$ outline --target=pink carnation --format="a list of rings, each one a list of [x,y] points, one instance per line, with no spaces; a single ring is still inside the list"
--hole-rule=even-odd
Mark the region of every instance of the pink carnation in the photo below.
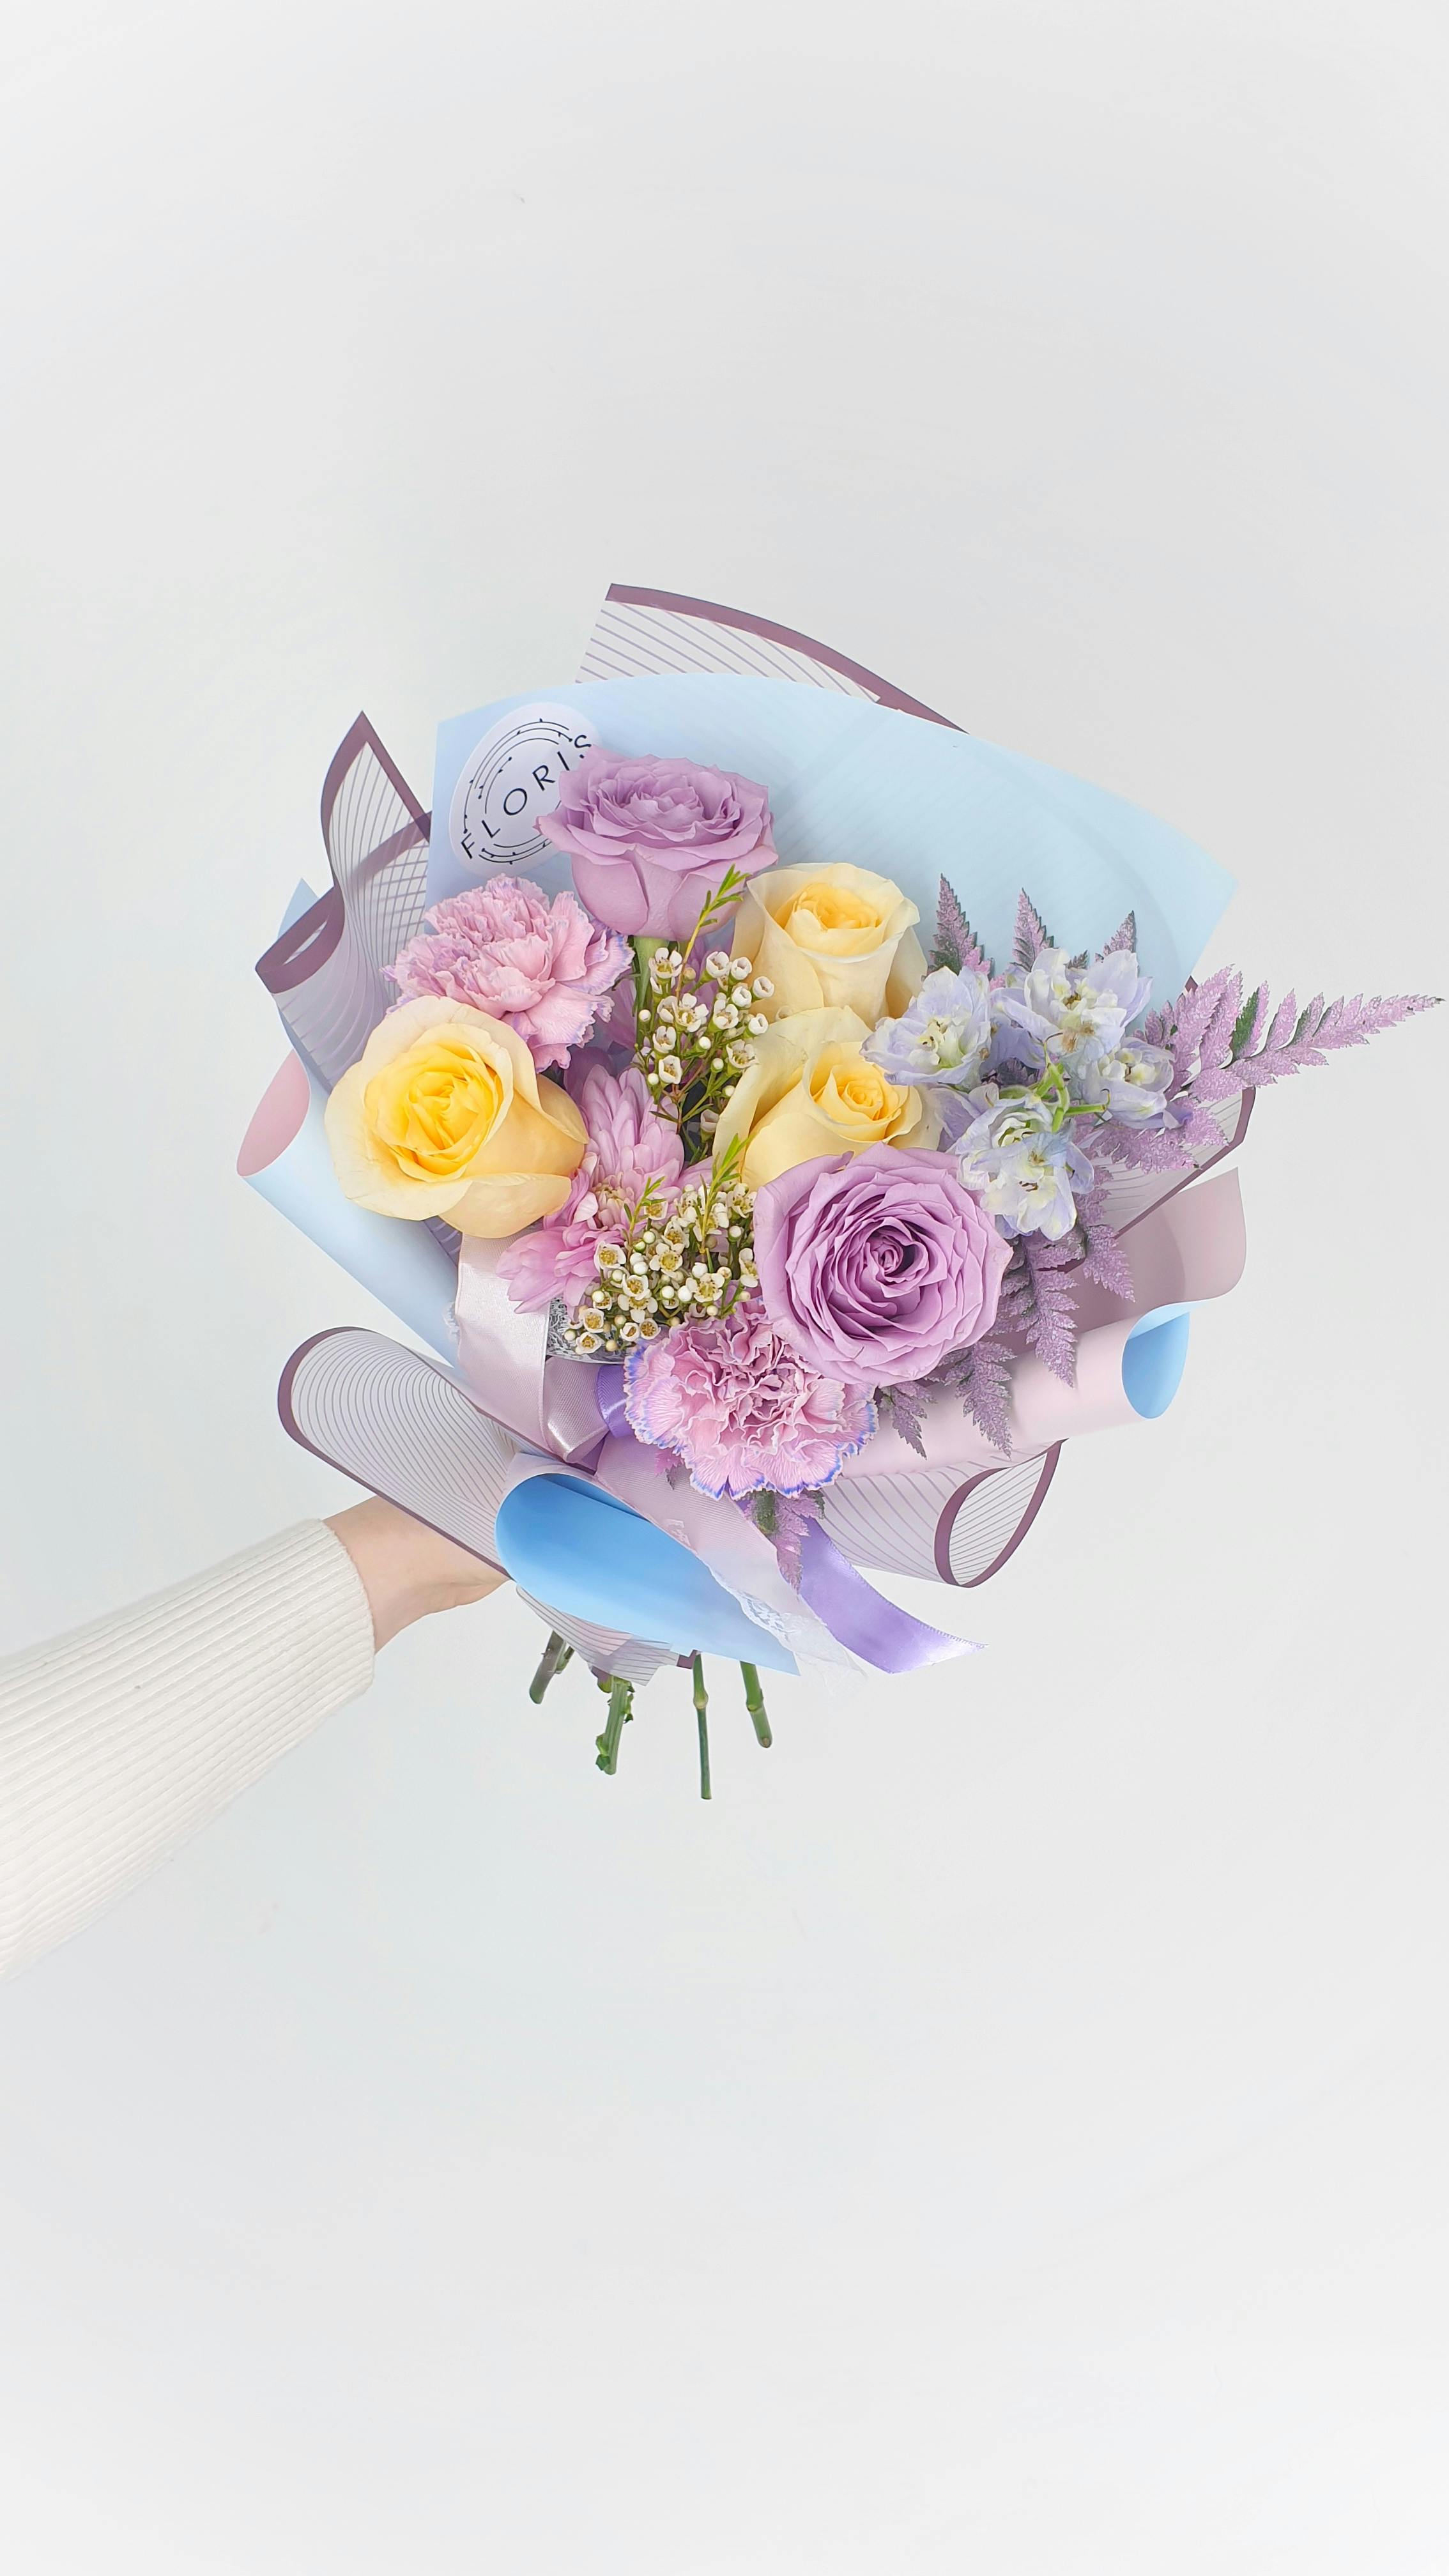
[[[825,1485],[872,1434],[877,1421],[869,1396],[810,1370],[774,1330],[760,1305],[751,1299],[724,1317],[679,1325],[632,1353],[626,1367],[625,1404],[629,1423],[639,1440],[679,1455],[698,1491],[734,1499],[766,1488],[786,1495]]]
[[[667,1192],[678,1186],[683,1170],[683,1148],[677,1129],[658,1117],[642,1075],[632,1066],[618,1076],[596,1066],[587,1073],[577,1095],[590,1139],[564,1205],[556,1216],[511,1242],[498,1265],[514,1305],[525,1312],[546,1308],[556,1296],[576,1308],[596,1280],[596,1247],[624,1239],[629,1213],[651,1178]]]
[[[438,997],[468,1005],[514,1026],[540,1069],[566,1064],[571,1050],[587,1038],[603,998],[618,981],[630,959],[626,943],[591,920],[573,893],[562,891],[550,900],[532,881],[505,877],[442,900],[424,918],[430,927],[401,950],[389,972],[406,997]]]

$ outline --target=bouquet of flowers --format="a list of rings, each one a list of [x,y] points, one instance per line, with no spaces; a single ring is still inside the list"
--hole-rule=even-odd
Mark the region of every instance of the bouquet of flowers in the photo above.
[[[252,1125],[241,1169],[433,1345],[436,1361],[363,1330],[318,1335],[287,1366],[281,1412],[296,1438],[514,1574],[550,1630],[533,1696],[578,1652],[609,1697],[596,1760],[612,1773],[637,1689],[666,1663],[692,1669],[703,1795],[710,1794],[704,1653],[737,1659],[758,1740],[771,1740],[758,1670],[841,1659],[892,1672],[973,1650],[883,1598],[865,1567],[972,1585],[999,1570],[1037,1513],[1065,1436],[1162,1412],[1182,1372],[1190,1309],[1235,1284],[1244,1253],[1236,1180],[1204,1177],[1243,1136],[1256,1092],[1427,1007],[1430,996],[1298,1002],[1225,968],[1195,983],[1189,966],[1228,888],[1202,853],[1129,807],[982,745],[809,639],[700,603],[613,591],[582,682],[550,702],[516,701],[442,729],[436,817],[426,816],[361,718],[332,764],[322,806],[334,884],[318,902],[305,888],[259,970],[281,1007],[294,1050]],[[1034,860],[1046,913],[1010,879]]]

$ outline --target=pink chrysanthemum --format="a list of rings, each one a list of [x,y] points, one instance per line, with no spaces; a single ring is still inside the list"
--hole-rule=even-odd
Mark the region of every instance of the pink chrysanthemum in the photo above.
[[[425,917],[428,928],[400,951],[389,972],[405,997],[441,997],[476,1008],[512,1025],[528,1046],[539,1070],[566,1064],[571,1050],[587,1037],[605,998],[628,966],[628,944],[590,919],[573,893],[561,892],[550,900],[532,881],[504,877],[442,900]]]
[[[580,1303],[597,1278],[596,1252],[599,1244],[621,1242],[630,1211],[651,1179],[668,1195],[680,1184],[684,1152],[677,1129],[657,1116],[642,1075],[632,1066],[617,1076],[596,1066],[585,1075],[577,1097],[591,1140],[558,1215],[511,1242],[498,1265],[514,1305],[524,1312],[544,1309],[558,1296],[571,1310]]]
[[[625,1399],[628,1420],[638,1439],[679,1455],[697,1489],[715,1497],[739,1498],[763,1489],[789,1495],[827,1483],[875,1430],[876,1412],[866,1393],[819,1376],[776,1334],[761,1305],[752,1299],[721,1318],[679,1325],[633,1353],[627,1363]]]

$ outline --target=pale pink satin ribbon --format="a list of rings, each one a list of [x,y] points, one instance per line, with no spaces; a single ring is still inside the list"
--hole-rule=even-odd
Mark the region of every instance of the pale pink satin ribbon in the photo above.
[[[596,1449],[606,1429],[594,1391],[594,1370],[569,1359],[547,1359],[548,1313],[524,1314],[515,1307],[497,1270],[505,1245],[466,1237],[460,1250],[456,1304],[459,1370],[488,1412],[525,1444],[566,1462],[576,1462]]]

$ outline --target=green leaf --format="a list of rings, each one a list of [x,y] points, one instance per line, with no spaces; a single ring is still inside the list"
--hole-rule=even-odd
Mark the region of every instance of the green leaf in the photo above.
[[[1259,986],[1247,999],[1234,1026],[1229,1046],[1229,1062],[1236,1061],[1252,1033],[1263,988]]]

